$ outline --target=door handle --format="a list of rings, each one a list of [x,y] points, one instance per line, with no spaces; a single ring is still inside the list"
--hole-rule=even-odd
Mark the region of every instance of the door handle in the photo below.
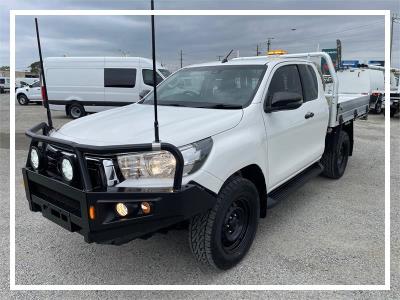
[[[307,114],[306,112],[305,119],[308,119],[314,117],[314,113],[312,112],[308,112]]]

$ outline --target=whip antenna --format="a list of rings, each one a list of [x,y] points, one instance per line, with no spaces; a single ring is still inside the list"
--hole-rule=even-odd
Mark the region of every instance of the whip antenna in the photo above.
[[[157,102],[157,90],[156,85],[157,87],[156,74],[156,66],[155,45],[155,33],[154,18],[154,14],[152,14],[151,17],[151,21],[152,41],[152,51],[153,71],[153,84],[154,92],[153,90],[154,101],[154,105],[153,103],[154,109],[154,125],[155,143],[159,143],[159,127],[158,123]],[[151,10],[154,11],[154,2],[155,1],[151,0]]]
[[[53,124],[50,110],[48,100],[47,87],[45,78],[45,74],[43,64],[43,63],[40,40],[39,31],[37,18],[35,18],[36,33],[38,46],[40,60],[40,64],[42,81],[42,85],[41,90],[42,94],[42,98],[45,109],[46,107],[47,113],[48,124],[51,130],[52,128],[53,130]]]

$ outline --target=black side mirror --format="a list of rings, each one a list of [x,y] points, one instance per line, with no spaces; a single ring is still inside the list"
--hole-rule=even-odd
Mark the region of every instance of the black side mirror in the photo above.
[[[32,88],[34,86],[30,85],[29,84],[29,88]]]
[[[271,101],[272,104],[267,104],[265,108],[265,112],[270,112],[282,110],[290,110],[299,108],[303,103],[303,98],[301,94],[290,92],[277,92],[273,94]]]
[[[144,98],[144,97],[151,91],[147,89],[142,91],[139,93],[139,98],[140,100]]]

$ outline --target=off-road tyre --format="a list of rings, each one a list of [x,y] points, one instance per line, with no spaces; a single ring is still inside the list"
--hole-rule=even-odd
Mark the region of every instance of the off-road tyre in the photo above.
[[[321,162],[324,167],[323,175],[327,177],[335,179],[339,179],[344,173],[347,165],[348,159],[350,152],[350,141],[349,136],[346,131],[341,130],[337,142],[331,149],[326,149],[322,157]]]
[[[201,265],[210,266],[216,269],[225,270],[231,268],[241,261],[248,251],[254,239],[257,229],[260,212],[260,204],[258,192],[254,184],[250,181],[241,177],[233,177],[227,181],[221,189],[217,197],[217,200],[213,208],[202,214],[197,215],[192,218],[189,227],[189,241],[191,250],[195,258]],[[235,243],[231,241],[237,234],[241,230]],[[232,232],[230,232],[229,227],[231,228]],[[234,219],[231,218],[235,215]]]

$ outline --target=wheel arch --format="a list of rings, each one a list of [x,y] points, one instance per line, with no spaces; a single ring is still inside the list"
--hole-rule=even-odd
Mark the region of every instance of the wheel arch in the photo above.
[[[260,217],[262,218],[266,217],[267,203],[267,195],[266,182],[264,174],[261,168],[256,164],[251,164],[242,168],[236,172],[231,176],[240,176],[251,181],[256,187],[259,195],[260,205]]]

